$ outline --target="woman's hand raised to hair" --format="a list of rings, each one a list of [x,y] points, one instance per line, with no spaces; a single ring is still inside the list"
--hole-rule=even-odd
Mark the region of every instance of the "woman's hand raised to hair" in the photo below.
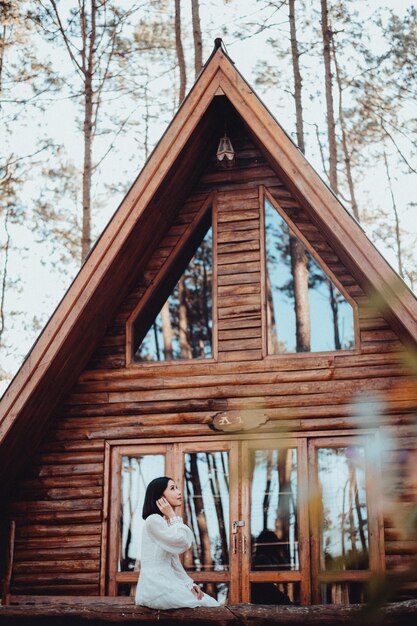
[[[172,507],[168,502],[165,497],[161,497],[160,499],[156,500],[156,504],[159,509],[163,515],[170,519],[175,516],[175,513]]]

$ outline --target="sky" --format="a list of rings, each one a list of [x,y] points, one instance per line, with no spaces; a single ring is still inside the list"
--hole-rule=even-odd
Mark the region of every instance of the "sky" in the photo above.
[[[16,311],[13,327],[8,334],[10,349],[1,357],[1,367],[12,376],[16,372],[40,330],[50,317],[77,272],[76,264],[69,265],[65,272],[60,271],[57,255],[47,241],[39,243],[39,236],[28,223],[12,229],[13,240],[19,247],[19,252],[10,256],[9,274],[17,283],[6,292],[5,313]],[[273,54],[267,42],[268,36],[286,37],[285,14],[274,15],[274,28],[261,31],[259,21],[266,14],[260,2],[245,0],[207,0],[201,2],[201,18],[204,37],[203,60],[210,56],[215,36],[222,36],[228,52],[237,67],[285,129],[294,137],[294,114],[289,89],[291,85],[282,85],[282,90],[255,84],[255,74],[260,59],[265,58],[274,63]],[[103,163],[101,174],[96,177],[93,189],[97,206],[94,218],[94,233],[99,235],[123,198],[123,189],[113,195],[110,203],[107,184],[122,178],[125,182],[124,189],[128,188],[143,166],[143,151],[137,149],[140,135],[123,137]],[[76,128],[77,111],[73,101],[62,99],[49,103],[41,117],[35,120],[25,120],[19,128],[15,127],[13,140],[16,151],[28,154],[39,143],[39,133],[32,130],[39,124],[44,135],[54,136],[63,145],[72,163],[80,162],[82,153],[81,137]],[[388,193],[381,168],[371,168],[359,185],[359,202],[361,206],[384,206],[388,201]],[[417,237],[417,221],[411,208],[407,208],[407,200],[414,192],[416,178],[406,177],[398,170],[392,178],[398,203],[402,210],[401,217],[413,237]],[[416,2],[409,0],[352,0],[360,13],[365,29],[373,27],[368,19],[377,8],[389,8],[401,15]],[[183,24],[188,71],[187,91],[193,84],[193,66],[189,2],[183,2]],[[306,124],[312,134],[311,125],[317,122],[324,128],[323,103],[310,97],[306,103]],[[158,140],[174,112],[167,110],[164,116],[159,116],[152,121],[149,140],[151,148]],[[29,205],[39,182],[29,176],[23,192],[23,201]],[[314,150],[312,141],[307,143],[307,156],[317,170],[321,172],[320,155]],[[153,80],[152,86],[154,99],[167,88],[167,77]],[[62,55],[58,60],[65,66],[67,59],[50,43],[43,42],[51,56]],[[37,329],[25,330],[24,324],[33,314],[37,319]],[[99,138],[97,144],[97,156],[104,155],[106,138]],[[395,267],[395,257],[389,249],[381,249],[390,263]],[[131,115],[141,115],[141,102],[135,102]],[[73,0],[61,0],[61,6],[67,9],[76,4]],[[75,203],[68,199],[66,211],[75,210]],[[0,394],[4,391],[9,381],[0,381]],[[78,208],[81,192],[80,188],[77,192]],[[376,39],[373,44],[377,47],[381,44]],[[2,242],[5,234],[0,233]]]

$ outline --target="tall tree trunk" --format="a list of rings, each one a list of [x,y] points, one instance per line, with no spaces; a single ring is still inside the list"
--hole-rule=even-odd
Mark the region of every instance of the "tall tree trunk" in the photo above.
[[[200,291],[201,295],[201,306],[203,313],[205,333],[207,338],[212,345],[212,329],[210,325],[210,321],[212,320],[212,308],[210,309],[208,304],[211,299],[212,281],[212,265],[207,263],[206,259],[204,259],[203,264],[203,285]],[[210,238],[210,245],[212,241]]]
[[[356,561],[357,557],[356,535],[355,528],[353,512],[354,504],[354,489],[352,469],[350,466],[349,471],[349,509],[348,513],[349,525],[349,535],[351,543],[351,550],[354,561]]]
[[[1,285],[0,308],[0,348],[2,344],[2,339],[3,333],[5,329],[5,314],[4,310],[6,289],[7,285],[7,278],[8,268],[9,254],[11,238],[9,228],[9,221],[11,210],[9,206],[6,210],[4,226],[5,226],[6,237],[6,241],[4,245],[4,260],[2,272]]]
[[[186,70],[184,54],[181,36],[181,0],[175,0],[175,33],[176,51],[179,69],[180,77],[179,96],[179,100],[180,104],[184,100],[185,96],[186,86]]]
[[[213,562],[211,554],[211,549],[206,516],[204,508],[201,485],[198,469],[197,458],[197,453],[190,453],[190,476],[193,487],[195,512],[200,539],[201,551],[201,561],[204,571],[208,571],[212,568]]]
[[[296,321],[296,348],[297,352],[301,352],[310,351],[310,315],[308,293],[308,275],[307,258],[304,247],[300,241],[290,233],[290,244],[291,264],[294,283],[294,302]],[[294,84],[294,94],[296,117],[296,121],[297,143],[300,150],[305,154],[305,146],[303,120],[302,93],[302,80],[299,61],[299,55],[295,14],[295,0],[289,0],[289,17],[292,61]]]
[[[155,320],[152,326],[154,334],[155,349],[156,355],[156,359],[157,361],[161,361],[161,354],[159,346],[158,330],[157,323]]]
[[[339,118],[342,135],[342,147],[344,158],[346,174],[351,202],[352,211],[354,216],[359,223],[360,220],[359,211],[355,193],[351,163],[351,158],[348,147],[348,138],[343,107],[343,92],[340,74],[335,47],[333,41],[333,56],[339,96]]]
[[[327,0],[321,0],[321,20],[323,44],[323,55],[325,71],[325,86],[326,102],[327,124],[329,152],[329,181],[331,189],[338,194],[337,159],[337,148],[334,113],[332,86],[331,51],[333,34],[328,21],[328,11]]]
[[[354,466],[350,462],[350,470],[352,473],[352,480],[354,484],[354,493],[355,507],[358,519],[358,528],[362,549],[364,555],[368,556],[368,551],[364,528],[367,524],[367,520],[363,518],[362,512],[359,500],[359,496],[357,480],[356,471]]]
[[[268,342],[268,354],[276,354],[280,352],[275,318],[271,285],[269,273],[267,268],[267,320]]]
[[[384,148],[383,155],[384,159],[384,163],[386,171],[388,181],[392,204],[394,214],[395,224],[395,238],[397,254],[398,267],[400,276],[404,279],[404,271],[402,259],[402,250],[399,217],[395,199],[393,191],[392,184],[386,152],[385,147]]]
[[[90,8],[91,14],[91,24],[90,33],[88,33],[88,23],[87,16],[84,12],[81,16],[83,23],[82,33],[83,37],[82,64],[82,70],[84,77],[84,122],[83,126],[84,138],[83,188],[82,244],[82,261],[86,257],[91,247],[91,193],[92,171],[93,115],[93,81],[95,57],[96,39],[96,23],[97,7],[96,0],[91,0]]]
[[[292,59],[294,82],[294,94],[296,113],[296,123],[297,141],[299,149],[305,154],[305,147],[303,125],[302,91],[302,81],[299,62],[299,55],[295,16],[295,0],[289,0],[289,12],[290,34]]]
[[[303,352],[310,351],[310,311],[308,293],[308,274],[307,257],[305,249],[301,242],[295,236],[290,233],[291,266],[294,285],[294,303],[296,323],[296,352]]]
[[[185,284],[185,279],[183,276],[180,280],[178,285],[179,289],[179,337],[181,358],[186,359],[192,358],[191,350],[188,338],[188,324],[186,300],[187,296],[187,292]]]
[[[163,306],[161,310],[162,330],[164,345],[164,356],[166,361],[173,359],[172,340],[173,335],[172,331],[172,327],[168,299]]]
[[[190,476],[186,471],[184,477],[184,482],[186,494],[185,503],[186,517],[186,521],[187,525],[191,527],[193,531],[195,537],[197,537],[197,533],[194,524],[194,520],[192,515],[191,506],[190,478]],[[184,554],[183,560],[183,564],[186,569],[194,569],[195,563],[197,559],[198,555],[198,546],[194,543]]]
[[[343,490],[342,505],[342,509],[340,522],[341,540],[342,563],[346,566],[346,554],[345,535],[346,527],[345,529],[346,519],[345,503],[346,495],[347,483],[345,483]]]
[[[228,467],[225,462],[224,455],[229,453],[220,453],[220,457],[221,461],[223,475],[227,490],[228,493],[230,493],[229,486]]]
[[[329,289],[330,304],[332,312],[333,319],[334,339],[335,346],[335,350],[341,350],[341,344],[339,332],[338,307],[337,297],[334,290],[334,287],[330,279],[327,279],[327,282]]]
[[[269,509],[270,499],[270,493],[272,473],[272,450],[266,450],[266,482],[263,501],[263,530],[267,530],[267,522]]]
[[[207,463],[209,470],[209,479],[217,516],[218,522],[221,545],[222,564],[227,565],[229,560],[228,553],[228,548],[224,515],[220,491],[220,487],[217,474],[217,468],[215,461],[214,453],[206,453]]]
[[[203,66],[202,57],[202,38],[200,18],[199,11],[199,0],[191,0],[192,10],[192,16],[193,36],[194,46],[195,68],[195,79],[198,76]]]
[[[179,292],[179,337],[181,358],[186,359],[192,358],[191,351],[188,339],[188,326],[186,300],[186,289],[184,276],[182,276],[178,284]],[[186,87],[186,70],[184,54],[181,36],[181,0],[175,0],[175,35],[176,51],[180,75],[179,98],[180,103],[184,100]]]
[[[82,196],[83,207],[82,222],[82,261],[86,257],[91,247],[91,190],[92,168],[92,119],[93,109],[92,94],[93,96],[92,87],[91,76],[87,76],[85,84],[84,126],[84,160],[83,173]]]
[[[62,40],[74,69],[74,78],[80,83],[74,86],[72,96],[80,100],[83,112],[83,135],[84,149],[82,173],[82,216],[81,253],[83,261],[91,249],[91,218],[92,202],[91,195],[92,177],[97,165],[93,165],[93,144],[98,128],[100,104],[108,82],[113,80],[116,76],[122,81],[122,73],[118,73],[113,65],[120,56],[118,49],[122,28],[131,15],[131,10],[113,10],[115,4],[109,0],[82,0],[77,3],[77,10],[70,14],[60,7],[63,3],[56,0],[40,3],[47,23],[47,33]],[[101,160],[112,150],[113,143]],[[62,19],[61,10],[66,17]],[[50,3],[50,9],[45,5]]]

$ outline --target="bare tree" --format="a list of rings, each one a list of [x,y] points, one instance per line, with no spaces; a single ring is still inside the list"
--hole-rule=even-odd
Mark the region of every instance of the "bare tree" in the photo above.
[[[335,193],[338,193],[338,185],[337,166],[338,162],[337,149],[337,144],[335,128],[334,106],[333,101],[333,83],[331,63],[331,51],[333,38],[333,34],[328,17],[328,5],[327,0],[321,0],[321,21],[323,45],[323,57],[325,72],[325,83],[326,111],[329,159],[329,180],[330,186]]]
[[[305,154],[304,130],[303,125],[302,87],[302,80],[299,59],[300,55],[297,37],[297,31],[295,15],[295,8],[296,0],[289,0],[289,14],[290,34],[291,50],[294,84],[294,95],[296,115],[296,123],[297,141],[299,149]]]
[[[395,223],[395,237],[397,257],[398,265],[398,270],[400,275],[404,280],[403,256],[401,240],[399,216],[394,194],[392,184],[386,150],[385,145],[383,149],[383,154],[384,164],[388,182],[390,192]]]
[[[66,20],[63,15],[63,9],[56,0],[44,0],[41,4],[43,8],[42,21],[43,27],[48,36],[55,39],[60,38],[64,45],[74,69],[78,84],[73,86],[74,95],[82,101],[82,127],[84,148],[82,174],[82,232],[81,236],[82,258],[85,259],[91,247],[92,238],[91,231],[91,223],[92,201],[91,197],[92,179],[96,167],[93,163],[93,142],[100,128],[100,120],[104,94],[110,83],[117,73],[115,66],[118,61],[117,49],[124,25],[137,9],[134,3],[128,11],[123,11],[111,0],[80,0],[77,9],[73,9]]]
[[[203,66],[202,57],[202,38],[200,18],[199,9],[199,0],[191,0],[192,12],[193,39],[194,43],[195,71],[195,77],[197,78]]]
[[[308,268],[306,251],[300,240],[290,232],[290,244],[291,266],[294,283],[294,304],[296,323],[296,352],[309,352],[311,343],[310,316],[310,311],[308,293]],[[295,0],[289,0],[289,16],[291,49],[294,85],[294,95],[296,118],[296,127],[298,147],[305,154],[305,147],[302,98],[302,82],[299,59],[300,55],[298,43],[295,13]]]
[[[186,69],[184,53],[181,35],[181,0],[175,0],[175,33],[176,51],[178,63],[180,77],[179,96],[179,101],[180,103],[184,100],[186,91]]]
[[[348,145],[348,132],[346,126],[345,115],[343,107],[343,89],[341,75],[336,53],[336,47],[334,44],[332,49],[334,62],[336,79],[339,96],[339,121],[341,130],[342,140],[341,142],[344,159],[346,175],[349,190],[350,200],[352,211],[355,218],[360,222],[359,210],[354,187],[351,157],[350,151]]]

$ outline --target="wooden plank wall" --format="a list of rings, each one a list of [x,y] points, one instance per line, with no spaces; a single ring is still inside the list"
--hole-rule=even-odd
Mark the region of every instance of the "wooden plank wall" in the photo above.
[[[259,428],[260,433],[281,430],[318,432],[348,429],[359,425],[351,405],[352,396],[362,391],[384,394],[386,401],[379,417],[383,432],[391,437],[385,445],[392,450],[385,471],[395,477],[400,464],[406,475],[416,446],[412,412],[417,402],[416,385],[402,359],[402,347],[396,335],[366,299],[365,295],[303,209],[281,182],[241,126],[236,125],[231,136],[237,152],[237,165],[231,169],[220,170],[212,163],[190,196],[153,256],[140,282],[126,300],[111,324],[65,405],[57,416],[36,459],[17,486],[10,514],[16,521],[15,559],[11,593],[20,594],[98,595],[99,591],[100,545],[102,526],[104,449],[106,440],[117,439],[145,440],[150,437],[185,435],[210,435],[209,421],[215,412],[262,406],[271,421]],[[266,186],[359,306],[360,353],[323,353],[316,355],[282,355],[265,359],[262,355],[261,276],[261,224],[258,198],[260,185]],[[218,361],[136,365],[125,368],[125,323],[139,299],[169,256],[195,213],[212,191],[217,191]],[[386,528],[387,566],[394,569],[403,566],[403,556],[413,552],[413,545],[401,532],[401,518],[387,505]],[[404,482],[399,505],[406,509],[416,498],[417,485],[407,478]],[[368,407],[370,416],[375,407],[370,399]]]

